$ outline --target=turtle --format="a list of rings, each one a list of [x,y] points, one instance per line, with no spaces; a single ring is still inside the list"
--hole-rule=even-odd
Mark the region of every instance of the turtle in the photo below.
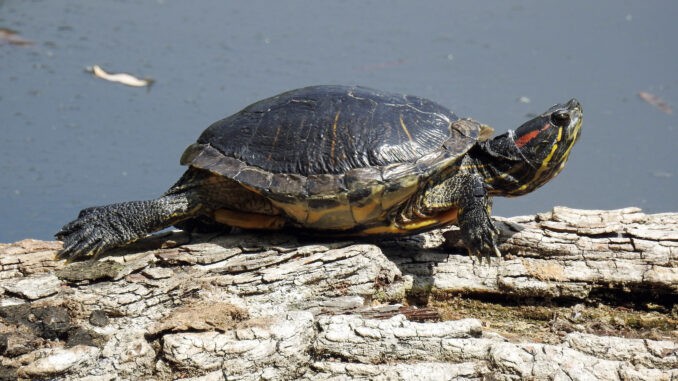
[[[575,99],[551,107],[514,130],[492,137],[494,129],[471,118],[461,118],[443,106],[425,98],[382,91],[360,86],[321,85],[292,90],[257,102],[209,126],[183,154],[179,163],[188,167],[180,179],[157,199],[126,202],[83,209],[75,220],[63,226],[55,236],[65,244],[57,256],[63,259],[94,258],[109,249],[122,246],[173,225],[185,229],[209,230],[215,227],[264,230],[282,230],[317,235],[348,237],[395,236],[415,234],[453,224],[459,227],[464,245],[470,254],[481,258],[501,255],[497,246],[498,232],[491,218],[492,197],[497,196],[518,196],[534,191],[561,172],[580,133],[582,121],[582,105]]]

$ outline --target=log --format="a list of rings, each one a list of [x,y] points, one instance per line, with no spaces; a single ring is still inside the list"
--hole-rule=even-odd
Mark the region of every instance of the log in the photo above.
[[[494,220],[500,230],[502,258],[483,262],[465,255],[456,227],[398,239],[363,241],[336,241],[274,233],[237,232],[232,234],[191,236],[179,231],[161,233],[97,259],[70,263],[53,259],[61,243],[32,240],[0,245],[0,379],[77,379],[100,380],[131,379],[238,380],[343,380],[347,379],[402,380],[488,379],[505,380],[540,379],[665,380],[678,379],[678,213],[644,214],[638,207],[606,211],[556,207],[549,213]]]

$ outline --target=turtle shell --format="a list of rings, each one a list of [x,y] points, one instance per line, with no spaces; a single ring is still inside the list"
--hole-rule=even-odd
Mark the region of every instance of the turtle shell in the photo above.
[[[385,219],[389,212],[412,196],[427,178],[452,164],[468,151],[486,132],[479,123],[466,119],[461,119],[441,105],[419,97],[389,93],[362,87],[334,86],[314,86],[290,91],[255,103],[235,114],[214,123],[203,132],[196,143],[188,147],[181,159],[181,163],[233,179],[246,188],[268,198],[297,225],[308,228],[346,230]]]

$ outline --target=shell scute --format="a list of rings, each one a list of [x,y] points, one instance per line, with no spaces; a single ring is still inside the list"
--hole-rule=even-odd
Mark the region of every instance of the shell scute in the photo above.
[[[270,193],[273,195],[290,195],[296,197],[307,197],[308,195],[306,188],[307,178],[304,176],[296,174],[273,174],[270,186]]]
[[[306,191],[310,196],[317,195],[327,195],[346,191],[347,190],[344,183],[344,177],[336,175],[323,174],[321,175],[315,175],[309,176],[306,185]]]
[[[255,167],[246,166],[238,173],[233,177],[233,179],[249,187],[264,191],[270,191],[270,186],[273,178],[273,174],[271,173]]]

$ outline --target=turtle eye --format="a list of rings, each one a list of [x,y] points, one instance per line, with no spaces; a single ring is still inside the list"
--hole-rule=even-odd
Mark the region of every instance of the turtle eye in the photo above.
[[[555,111],[551,116],[551,121],[554,125],[559,127],[563,127],[568,125],[570,121],[570,116],[568,112],[566,111]]]

